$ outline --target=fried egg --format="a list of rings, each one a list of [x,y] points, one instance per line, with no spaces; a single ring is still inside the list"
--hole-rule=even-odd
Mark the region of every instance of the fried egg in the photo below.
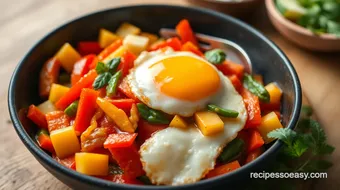
[[[172,115],[191,116],[196,112],[206,108],[208,103],[214,104],[226,109],[231,109],[239,112],[238,118],[221,118],[224,122],[224,131],[212,136],[204,136],[194,124],[190,127],[186,129],[182,129],[170,127],[153,134],[140,148],[140,155],[143,168],[153,184],[164,185],[177,185],[191,183],[198,181],[204,177],[215,165],[216,159],[225,145],[234,139],[239,131],[242,130],[246,122],[247,114],[244,103],[242,98],[234,88],[230,80],[220,72],[211,64],[204,59],[190,52],[175,52],[170,48],[166,50],[160,50],[152,52],[144,52],[135,60],[135,66],[127,77],[131,90],[137,98],[150,107]]]
[[[217,70],[215,67],[202,58],[190,52],[174,52],[170,47],[166,51],[160,50],[152,52],[143,52],[135,61],[135,66],[127,77],[130,88],[137,98],[139,99],[149,107],[159,110],[172,115],[177,114],[183,116],[192,116],[196,111],[204,108],[209,101],[210,103],[212,99],[221,88],[221,80]]]

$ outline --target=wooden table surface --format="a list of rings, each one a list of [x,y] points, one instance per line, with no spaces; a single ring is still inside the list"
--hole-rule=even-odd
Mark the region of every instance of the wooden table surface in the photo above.
[[[69,189],[45,170],[33,157],[20,141],[11,124],[7,106],[7,93],[8,85],[12,72],[19,61],[33,44],[46,34],[61,24],[72,19],[93,11],[124,5],[143,3],[165,3],[161,0],[125,0],[121,1],[115,0],[50,0],[46,1],[42,0],[16,0],[6,1],[2,0],[0,4],[0,73],[1,79],[0,84],[0,119],[1,123],[0,128],[0,189]],[[257,17],[253,17],[249,22],[259,29],[267,36],[275,42],[288,56],[294,65],[299,75],[303,87],[304,95],[315,110],[316,116],[323,125],[329,138],[329,143],[338,148],[333,154],[331,158],[335,164],[332,169],[328,172],[328,179],[324,180],[319,180],[317,186],[328,189],[338,189],[340,182],[338,174],[340,173],[340,140],[338,137],[340,134],[340,127],[337,118],[340,114],[340,53],[317,53],[304,50],[299,48],[285,39],[273,29],[266,16],[263,9],[259,9],[256,13]],[[188,1],[178,0],[173,0],[166,3],[174,4],[189,5]]]

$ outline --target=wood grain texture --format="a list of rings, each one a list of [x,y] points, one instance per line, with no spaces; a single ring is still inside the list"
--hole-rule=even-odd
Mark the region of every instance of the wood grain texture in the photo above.
[[[20,141],[13,128],[9,117],[7,105],[7,90],[10,77],[16,65],[32,45],[49,32],[61,24],[85,14],[91,12],[102,9],[124,5],[142,3],[165,3],[161,0],[126,0],[122,1],[114,0],[51,0],[47,1],[39,0],[13,0],[9,1],[0,1],[0,74],[1,78],[0,85],[0,123],[0,189],[69,189],[45,170],[33,157]],[[282,37],[272,28],[263,10],[258,10],[258,15],[251,20],[249,22],[258,28],[279,45],[291,60],[296,68],[301,80],[305,94],[311,105],[315,108],[317,117],[325,127],[326,132],[329,137],[330,143],[340,148],[340,140],[337,136],[340,132],[338,125],[337,118],[340,114],[340,99],[338,95],[340,92],[340,54],[323,54],[306,51],[299,48]],[[340,185],[337,174],[340,174],[340,150],[337,150],[332,157],[335,165],[329,172],[327,180],[318,180],[320,186],[329,189],[337,189]],[[173,0],[166,3],[188,5],[188,1],[178,0]]]

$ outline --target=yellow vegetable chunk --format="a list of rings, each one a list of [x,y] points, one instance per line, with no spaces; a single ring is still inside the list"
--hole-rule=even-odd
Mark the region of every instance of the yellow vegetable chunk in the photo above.
[[[103,60],[104,63],[108,63],[111,59],[119,57],[122,57],[125,52],[127,51],[126,47],[122,46],[120,47],[116,50],[113,52]]]
[[[45,114],[46,114],[53,111],[57,111],[57,109],[54,105],[50,100],[46,100],[46,101],[42,103],[37,106],[40,111]]]
[[[118,39],[120,38],[115,34],[105,29],[100,29],[99,35],[99,39],[98,39],[100,47],[103,48],[105,48]]]
[[[149,40],[149,45],[157,41],[158,40],[158,36],[150,33],[144,32],[143,32],[139,35],[142,36],[147,37]]]
[[[118,29],[117,28],[116,34],[122,38],[126,37],[127,35],[132,34],[136,35],[140,33],[141,32],[140,28],[137,27],[129,23],[123,23],[123,25],[122,23]]]
[[[268,133],[274,130],[279,128],[283,128],[283,127],[279,119],[275,113],[276,112],[271,112],[266,115],[262,117],[261,123],[259,127],[258,126],[258,131],[259,131],[266,144],[267,144],[273,141],[274,139],[267,136]]]
[[[187,128],[188,126],[187,122],[180,116],[179,115],[175,115],[175,116],[172,120],[169,125],[170,127],[183,128]]]
[[[133,126],[128,117],[124,111],[118,108],[114,105],[108,101],[102,98],[97,98],[96,102],[99,107],[105,112],[107,116],[111,118],[116,124],[119,128],[120,130],[131,133],[135,131],[134,127]]]
[[[80,54],[68,43],[65,43],[56,54],[55,57],[60,61],[63,68],[69,73],[71,73],[73,69],[74,64],[81,58]]]
[[[80,153],[76,153],[75,156],[76,171],[83,174],[89,175],[102,176],[106,176],[108,175],[108,171],[109,159],[108,155],[91,153],[82,152]]]
[[[69,156],[75,153],[80,151],[80,144],[73,126],[72,126],[64,128],[55,130],[51,132],[50,137],[57,156],[61,159]]]
[[[127,35],[123,41],[123,44],[127,49],[133,53],[138,55],[139,54],[147,48],[149,41],[150,40],[146,37],[134,35]]]
[[[282,94],[282,90],[278,87],[276,83],[270,83],[266,85],[265,88],[268,92],[270,95],[270,104],[280,104]]]
[[[70,88],[62,85],[56,84],[52,84],[49,96],[49,101],[53,103],[57,102],[58,100],[68,92]]]
[[[224,131],[224,124],[220,117],[215,113],[206,111],[202,111],[204,112],[196,112],[194,116],[195,116],[195,122],[201,131],[203,135],[208,136]]]

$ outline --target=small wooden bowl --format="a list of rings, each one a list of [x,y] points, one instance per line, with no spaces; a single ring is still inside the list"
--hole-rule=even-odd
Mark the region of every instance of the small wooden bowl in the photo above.
[[[241,18],[245,18],[251,15],[250,13],[254,12],[263,2],[264,4],[264,0],[252,0],[234,1],[214,0],[187,0],[191,3],[202,7],[209,8],[228,14],[235,17]]]
[[[266,0],[265,2],[267,11],[270,19],[272,23],[279,32],[289,40],[304,48],[311,50],[323,52],[331,52],[340,51],[340,38],[334,35],[328,34],[317,35],[313,33],[307,29],[284,18],[280,12],[277,9],[275,5],[274,0]]]

